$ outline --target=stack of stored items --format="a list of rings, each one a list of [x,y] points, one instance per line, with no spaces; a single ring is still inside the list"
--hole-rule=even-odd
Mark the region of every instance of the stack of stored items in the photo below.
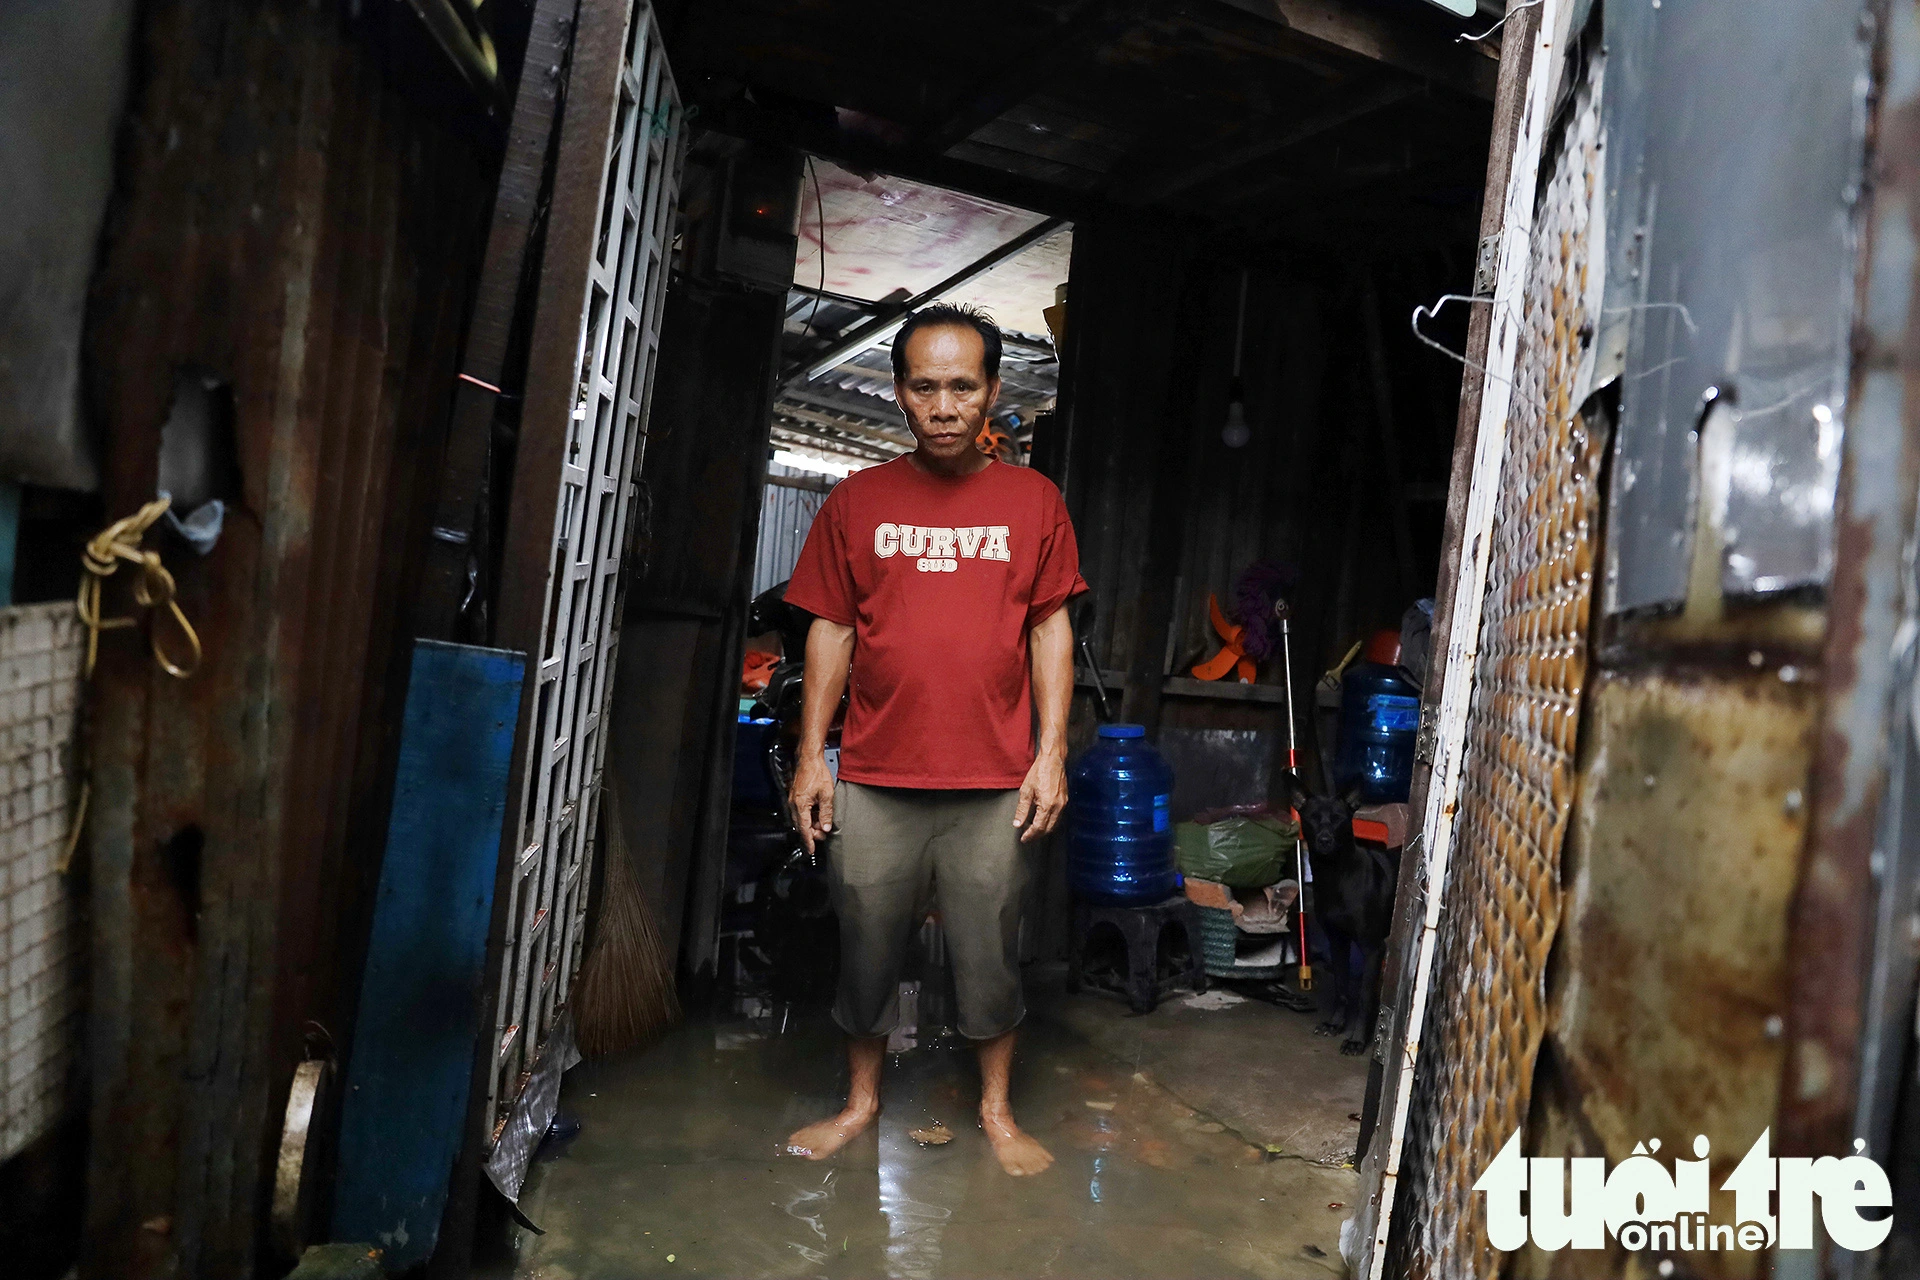
[[[1299,895],[1297,881],[1290,878],[1298,832],[1292,818],[1263,804],[1197,814],[1193,821],[1178,824],[1175,837],[1176,860],[1185,880],[1186,894],[1201,910],[1207,972],[1215,977],[1277,978],[1286,965],[1299,962],[1286,925]]]

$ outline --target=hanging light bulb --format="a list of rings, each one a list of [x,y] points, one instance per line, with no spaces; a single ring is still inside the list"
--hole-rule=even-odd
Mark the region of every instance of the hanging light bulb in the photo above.
[[[1251,429],[1246,418],[1241,380],[1236,376],[1233,381],[1225,423],[1222,430],[1222,441],[1228,448],[1239,449],[1248,444],[1251,438]]]
[[[1227,413],[1221,436],[1226,448],[1237,449],[1247,446],[1251,438],[1251,430],[1246,417],[1241,367],[1246,299],[1248,283],[1247,272],[1243,268],[1236,326],[1233,369]]]

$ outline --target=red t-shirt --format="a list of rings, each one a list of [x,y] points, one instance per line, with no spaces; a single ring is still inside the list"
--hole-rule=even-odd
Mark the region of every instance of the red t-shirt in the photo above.
[[[1079,575],[1076,539],[1058,489],[1040,473],[994,461],[979,472],[958,479],[927,474],[904,456],[852,474],[833,489],[817,513],[787,590],[786,601],[815,615],[856,629],[849,708],[843,731],[839,777],[864,784],[916,788],[1009,788],[1021,785],[1033,760],[1028,630],[1087,587]]]

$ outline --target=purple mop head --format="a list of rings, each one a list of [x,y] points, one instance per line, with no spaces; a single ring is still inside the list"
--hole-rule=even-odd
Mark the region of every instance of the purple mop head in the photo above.
[[[1294,566],[1259,560],[1246,568],[1236,579],[1226,610],[1230,618],[1245,628],[1241,638],[1242,649],[1254,661],[1264,661],[1274,656],[1278,649],[1278,631],[1272,611],[1275,600],[1290,593],[1299,576]]]

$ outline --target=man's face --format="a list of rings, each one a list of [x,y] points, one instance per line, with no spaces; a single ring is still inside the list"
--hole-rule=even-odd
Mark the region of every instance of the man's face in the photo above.
[[[985,345],[981,336],[970,327],[958,325],[933,325],[911,333],[904,351],[906,376],[895,381],[896,398],[922,451],[936,459],[954,462],[974,449],[974,444],[998,396],[1000,379],[986,377],[984,369]]]

